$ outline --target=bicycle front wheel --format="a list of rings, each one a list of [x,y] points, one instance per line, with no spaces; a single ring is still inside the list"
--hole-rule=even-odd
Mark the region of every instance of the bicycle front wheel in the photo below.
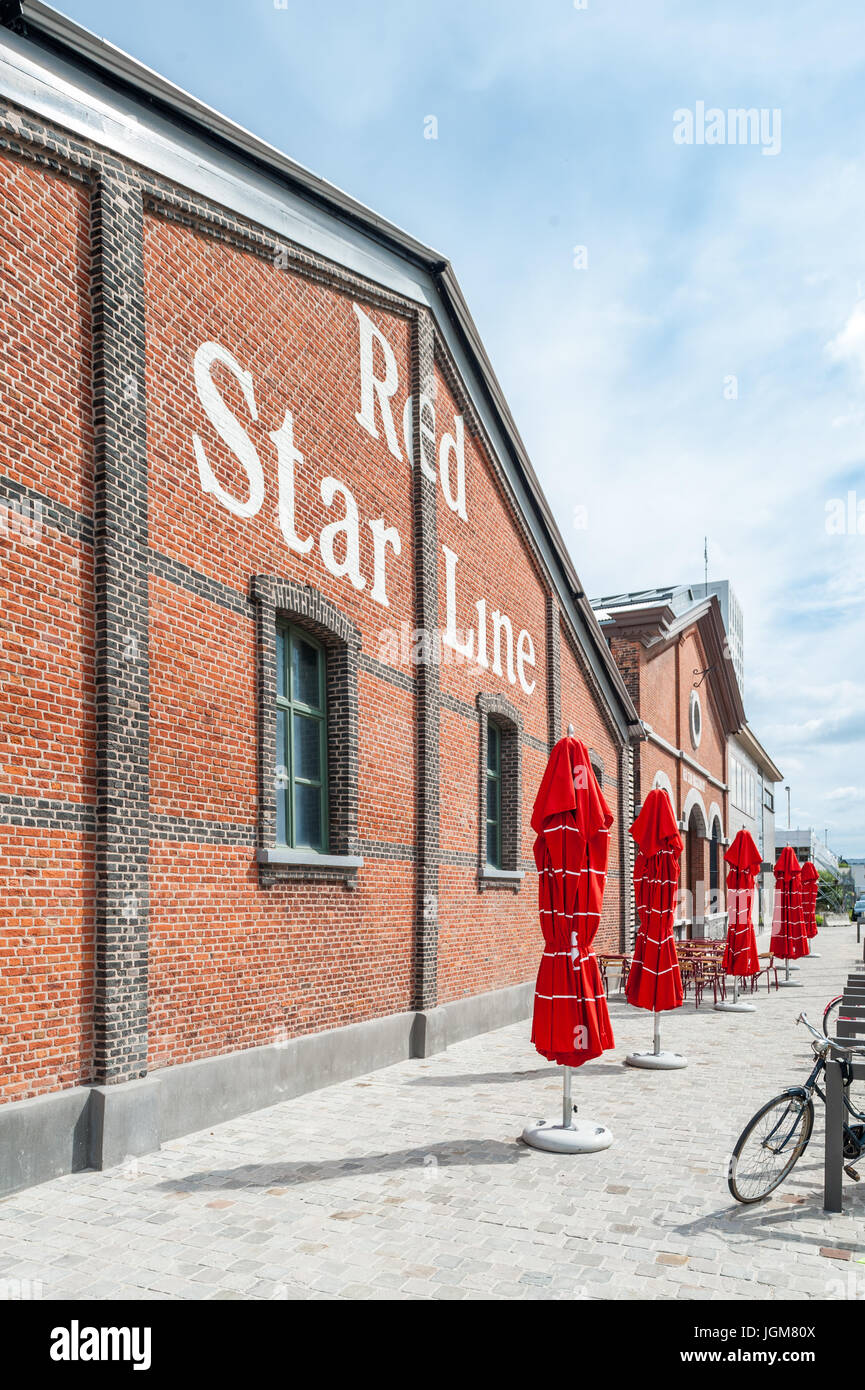
[[[753,1116],[737,1141],[729,1164],[728,1185],[732,1196],[741,1203],[749,1204],[762,1200],[780,1185],[804,1152],[811,1137],[814,1121],[813,1100],[800,1096],[783,1094],[772,1099]]]

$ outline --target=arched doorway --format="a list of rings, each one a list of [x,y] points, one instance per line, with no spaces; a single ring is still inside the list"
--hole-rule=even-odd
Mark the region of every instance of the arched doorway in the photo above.
[[[686,873],[685,884],[687,891],[686,913],[688,918],[687,937],[691,939],[702,936],[706,889],[704,865],[704,844],[707,834],[707,826],[701,806],[695,802],[689,812],[685,839],[686,857]]]
[[[723,910],[721,879],[721,859],[722,839],[720,822],[716,817],[713,821],[709,849],[709,897],[706,907],[706,916],[716,916],[721,914]]]

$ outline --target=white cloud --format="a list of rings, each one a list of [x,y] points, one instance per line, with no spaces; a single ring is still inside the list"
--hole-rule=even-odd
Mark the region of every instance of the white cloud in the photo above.
[[[847,363],[856,368],[861,376],[865,379],[865,300],[860,300],[854,307],[841,330],[826,346],[827,355],[836,362]]]

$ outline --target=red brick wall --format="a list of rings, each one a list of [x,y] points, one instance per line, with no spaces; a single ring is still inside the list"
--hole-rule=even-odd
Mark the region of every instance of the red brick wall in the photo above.
[[[692,629],[687,633],[679,650],[680,672],[680,704],[683,746],[692,757],[723,782],[725,773],[725,756],[726,740],[712,695],[713,676],[709,674],[698,689],[702,712],[702,732],[699,746],[695,751],[690,740],[688,719],[690,695],[700,677],[694,675],[694,671],[702,672],[709,664],[697,631]]]
[[[438,506],[440,626],[445,627],[446,572],[442,544],[458,555],[455,579],[457,629],[477,626],[476,600],[487,599],[488,670],[473,661],[441,666],[441,689],[475,712],[476,693],[502,694],[521,715],[524,734],[547,743],[546,671],[546,610],[544,589],[527,545],[521,538],[480,443],[465,430],[466,521],[450,509],[439,486]],[[501,889],[478,891],[479,816],[483,813],[478,787],[479,721],[444,708],[441,720],[440,772],[441,842],[443,852],[472,853],[475,862],[464,865],[443,864],[440,874],[439,1002],[524,981],[536,974],[541,939],[537,911],[537,878],[532,855],[531,811],[547,756],[524,741],[522,747],[522,856],[526,874],[519,893]],[[527,683],[536,682],[532,694],[527,696],[518,678],[511,685],[502,647],[502,677],[493,673],[494,637],[491,613],[496,610],[508,615],[513,628],[515,676],[517,636],[524,628],[532,638],[536,665],[524,668]],[[441,371],[436,372],[436,419],[438,436],[455,433],[454,418],[461,411]]]
[[[699,747],[695,751],[690,740],[689,712],[691,691],[695,688],[695,671],[702,672],[708,664],[696,624],[677,641],[654,656],[637,641],[618,638],[611,643],[611,650],[635,700],[640,716],[657,734],[675,747],[680,747],[722,782],[726,776],[726,739],[712,694],[712,675],[708,676],[699,689],[702,713],[702,733]],[[652,786],[656,771],[665,771],[673,786],[676,809],[680,813],[690,786],[682,780],[682,764],[650,740],[640,744],[641,794],[643,799]],[[714,799],[723,807],[721,793],[707,784],[706,806]]]
[[[677,669],[680,681],[684,678],[680,662],[680,647],[675,642],[655,656],[650,656],[643,647],[638,647],[641,660],[640,683],[640,715],[658,734],[676,747],[682,746],[682,741],[687,735],[687,690],[685,694],[684,720],[681,716],[677,696]],[[690,690],[690,680],[687,685]]]
[[[568,724],[573,723],[575,733],[602,761],[604,773],[602,791],[615,820],[611,829],[607,884],[604,897],[601,920],[596,941],[596,948],[616,951],[620,949],[622,886],[620,854],[620,826],[622,817],[628,817],[627,807],[621,806],[618,760],[618,749],[600,712],[591,699],[583,676],[572,650],[566,631],[561,629],[562,736],[566,733]]]
[[[351,298],[176,225],[148,218],[145,238],[150,484],[150,543],[156,550],[245,595],[253,573],[268,573],[312,584],[361,628],[364,653],[380,656],[382,627],[413,619],[411,472],[358,427],[354,413],[359,407],[358,330]],[[251,849],[161,841],[152,847],[150,1048],[152,1065],[178,1062],[410,1008],[414,868],[410,862],[367,860],[355,892],[339,884],[299,883],[259,888]],[[154,637],[151,664],[153,813],[254,825],[256,821],[256,705],[254,621],[161,579],[150,583]],[[395,845],[411,845],[414,837],[414,696],[361,671],[359,683],[359,835]],[[401,532],[402,554],[387,564],[388,611],[371,599],[372,537],[361,523],[361,563],[368,585],[360,594],[326,569],[315,545],[307,556],[289,550],[278,525],[276,449],[267,435],[280,427],[287,407],[293,415],[295,446],[304,457],[296,475],[296,532],[315,537],[342,509],[327,510],[317,492],[321,478],[332,474],[352,490],[362,518],[383,517]],[[250,492],[246,474],[209,423],[196,394],[191,361],[198,344],[211,339],[223,345],[253,377],[258,420],[253,422],[237,381],[223,368],[214,369],[221,393],[255,444],[265,472],[265,500],[256,517],[237,518],[201,489],[191,443],[196,430],[222,486],[241,498]],[[407,321],[363,306],[394,348],[402,386],[393,411],[398,428],[410,373]]]
[[[503,655],[501,677],[473,662],[442,665],[441,689],[473,705],[477,691],[503,694],[522,716],[525,733],[547,742],[546,670],[546,612],[544,587],[529,550],[517,532],[510,512],[479,443],[466,432],[466,522],[450,509],[438,488],[439,586],[441,627],[445,625],[445,564],[442,546],[446,546],[459,556],[456,570],[457,628],[477,625],[476,600],[487,598],[487,642],[490,664],[495,653],[491,612],[496,609],[510,617],[514,639],[514,670],[516,674],[516,641],[522,628],[531,635],[536,664],[524,668],[528,685],[535,681],[535,690],[527,696],[518,678],[510,684]],[[438,434],[454,431],[454,416],[461,413],[441,373],[437,372],[436,415]]]
[[[89,220],[87,192],[79,185],[0,155],[0,336],[3,364],[0,374],[0,474],[92,520],[93,485],[90,377]],[[2,512],[0,534],[2,601],[0,657],[0,731],[5,791],[19,797],[66,802],[74,815],[93,805],[95,792],[93,575],[91,547],[54,524],[47,509],[30,532],[23,516]],[[0,824],[0,1038],[0,1100],[18,1099],[91,1080],[93,975],[93,835],[82,829],[53,830]]]
[[[150,791],[155,830],[150,849],[149,1064],[157,1068],[411,1008],[416,894],[416,704],[413,666],[399,665],[400,686],[362,666],[359,674],[358,835],[389,855],[368,854],[353,892],[337,882],[259,884],[252,845],[257,821],[256,652],[249,580],[257,572],[311,584],[358,626],[364,657],[400,665],[383,639],[415,619],[412,468],[361,428],[358,326],[351,295],[184,226],[149,214],[145,219],[145,263],[150,581]],[[532,635],[534,692],[473,665],[442,665],[439,989],[440,1003],[533,977],[541,946],[529,816],[546,760],[547,688],[544,584],[480,444],[466,432],[467,523],[454,516],[437,488],[439,540],[458,554],[457,601],[473,624],[475,598],[487,598],[491,659],[494,607]],[[88,193],[76,183],[0,158],[0,285],[5,366],[0,382],[4,474],[93,521]],[[16,795],[81,807],[85,827],[95,799],[93,548],[47,525],[37,546],[5,538],[1,718],[7,778]],[[92,1079],[93,844],[85,830],[56,832],[0,826],[4,911],[0,932],[0,1018],[7,1041],[0,1062],[0,1099],[25,1096]],[[478,890],[479,801],[477,693],[504,694],[522,718],[522,860],[528,870],[520,892]],[[193,354],[204,341],[218,341],[253,378],[257,419],[229,371],[213,368],[221,395],[249,436],[264,467],[265,501],[254,518],[238,518],[202,489],[193,449],[195,431],[222,486],[240,499],[249,495],[247,475],[207,419],[194,386]],[[342,512],[321,502],[318,484],[331,474],[351,489],[360,511],[362,592],[327,571],[317,548],[305,556],[289,549],[279,527],[276,448],[271,438],[288,409],[297,450],[296,531],[314,537]],[[562,712],[605,763],[605,792],[617,817],[617,752],[573,656],[562,642]],[[409,321],[398,312],[362,305],[393,348],[401,383],[393,404],[398,437],[411,374]],[[372,598],[373,537],[365,521],[381,517],[400,532],[402,552],[387,558],[388,609]],[[600,945],[618,942],[618,849],[615,835]],[[436,390],[437,436],[453,429],[458,405],[440,372]],[[441,627],[445,626],[445,573],[440,548]]]

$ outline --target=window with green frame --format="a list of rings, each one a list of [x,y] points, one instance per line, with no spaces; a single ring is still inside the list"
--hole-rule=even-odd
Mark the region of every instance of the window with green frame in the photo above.
[[[327,793],[327,728],[324,648],[307,633],[287,623],[278,623],[276,637],[277,675],[276,704],[276,760],[277,844],[294,848],[326,849],[328,818]]]
[[[490,866],[500,869],[502,865],[502,732],[499,726],[489,720],[487,728],[486,810],[486,852],[487,862]]]

